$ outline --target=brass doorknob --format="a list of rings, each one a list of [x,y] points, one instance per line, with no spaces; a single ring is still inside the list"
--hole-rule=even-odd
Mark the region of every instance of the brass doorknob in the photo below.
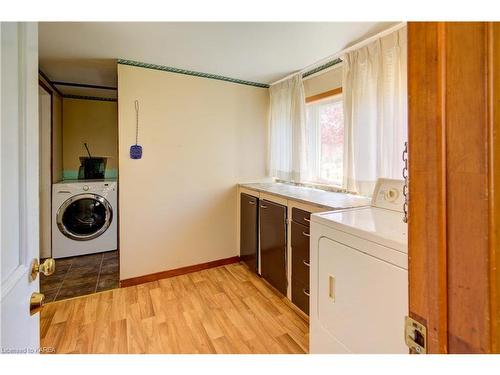
[[[40,265],[38,259],[34,259],[32,263],[31,270],[31,280],[35,280],[38,273],[40,272],[44,274],[45,276],[49,276],[53,274],[55,272],[56,266],[55,260],[51,258],[48,258],[41,264]]]
[[[42,308],[44,304],[45,297],[44,294],[35,292],[31,294],[30,301],[30,315],[33,315],[39,312]]]

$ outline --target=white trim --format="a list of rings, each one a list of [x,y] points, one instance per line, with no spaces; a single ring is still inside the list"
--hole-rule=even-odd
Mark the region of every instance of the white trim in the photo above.
[[[1,129],[2,123],[1,125],[2,113],[2,95],[4,94],[2,91],[2,48],[1,44],[2,36],[2,22],[0,22],[0,156],[2,153],[2,133]],[[1,267],[1,263],[0,264],[0,303],[4,294],[3,290],[4,288],[3,277]],[[3,185],[2,172],[2,164],[0,161],[0,200],[2,196]],[[0,213],[0,245],[1,247],[3,232],[2,220],[2,216]],[[1,257],[0,260],[1,261]]]
[[[348,53],[363,47],[372,42],[378,39],[402,28],[406,26],[407,22],[402,22],[381,32],[374,35],[338,52],[334,54],[324,58],[312,64],[307,66],[299,71],[294,72],[270,84],[270,86],[274,85],[287,79],[298,73],[302,74],[328,62],[339,58]]]
[[[26,185],[25,192],[26,196],[25,201],[25,225],[26,247],[25,264],[29,266],[33,256],[39,257],[40,238],[39,235],[39,130],[38,107],[38,64],[35,63],[38,61],[38,23],[34,22],[30,22],[25,24],[27,36],[26,41],[26,79],[25,85],[26,99],[26,136],[25,140],[27,149],[25,151],[25,177]]]
[[[280,205],[287,206],[288,204],[288,198],[286,198],[272,194],[273,193],[263,192],[259,192],[259,197],[262,201],[263,199]]]

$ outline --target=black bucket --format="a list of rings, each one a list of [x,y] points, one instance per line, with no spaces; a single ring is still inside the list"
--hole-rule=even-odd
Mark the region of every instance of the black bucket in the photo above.
[[[79,170],[79,174],[78,179],[104,179],[107,159],[106,157],[80,157],[80,161],[81,165]]]

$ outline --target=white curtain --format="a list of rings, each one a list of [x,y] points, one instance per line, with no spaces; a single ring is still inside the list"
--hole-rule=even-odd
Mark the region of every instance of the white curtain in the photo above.
[[[404,143],[407,139],[407,68],[406,27],[399,30],[368,45],[345,55],[343,69],[344,127],[345,135],[343,184],[345,189],[367,195],[372,193],[377,178],[381,177],[401,179],[403,166],[402,157]]]
[[[301,74],[297,74],[285,81],[275,84],[270,87],[271,116],[270,120],[269,137],[269,174],[270,176],[289,181],[301,181],[305,168],[305,100],[304,91]]]

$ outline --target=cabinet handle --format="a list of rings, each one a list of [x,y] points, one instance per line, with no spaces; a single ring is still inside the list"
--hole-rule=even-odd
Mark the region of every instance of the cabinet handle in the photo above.
[[[329,298],[333,301],[331,302],[335,302],[335,277],[331,275],[327,275],[329,276],[328,286]]]
[[[303,235],[307,237],[310,237],[310,234],[305,232],[302,232]]]
[[[266,209],[268,208],[268,206],[262,205],[260,205],[261,208]]]
[[[309,289],[303,289],[303,293],[307,296],[309,297],[310,296],[310,292]]]
[[[310,265],[309,261],[303,260],[303,264],[308,267],[310,267]]]
[[[310,222],[310,219],[306,218],[307,217],[304,217],[304,221],[309,222]]]
[[[249,201],[249,204],[254,205],[256,204],[256,201]]]

